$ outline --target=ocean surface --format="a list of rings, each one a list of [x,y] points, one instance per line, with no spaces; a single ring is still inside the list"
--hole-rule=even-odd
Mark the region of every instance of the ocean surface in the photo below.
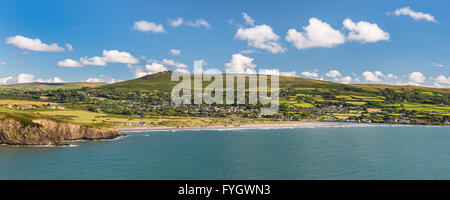
[[[401,126],[381,125],[347,125],[341,126],[252,130],[248,129],[224,130],[145,131],[141,132],[128,132],[129,136],[112,141],[78,142],[71,143],[71,147],[16,147],[0,146],[0,179],[171,179],[297,179],[433,179],[450,179],[450,127]]]

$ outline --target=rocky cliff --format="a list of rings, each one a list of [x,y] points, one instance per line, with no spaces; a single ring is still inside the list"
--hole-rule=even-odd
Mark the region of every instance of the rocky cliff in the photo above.
[[[72,124],[41,119],[33,120],[33,122],[37,124],[33,126],[24,124],[14,119],[7,119],[0,119],[0,144],[17,145],[54,145],[58,146],[63,145],[63,142],[67,140],[85,140],[108,139],[113,139],[124,135],[124,134],[114,129],[100,128],[92,128],[80,125]]]

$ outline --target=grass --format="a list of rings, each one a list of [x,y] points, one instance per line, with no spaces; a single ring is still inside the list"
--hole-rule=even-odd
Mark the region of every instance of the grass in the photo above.
[[[407,103],[403,104],[388,104],[384,106],[394,108],[400,110],[404,109],[410,111],[430,112],[443,112],[450,111],[450,106],[443,106],[428,104],[420,104],[410,103]]]

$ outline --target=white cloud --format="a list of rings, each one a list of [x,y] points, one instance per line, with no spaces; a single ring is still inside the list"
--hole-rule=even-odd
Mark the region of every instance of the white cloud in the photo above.
[[[119,82],[115,79],[104,75],[99,75],[99,77],[95,78],[90,78],[84,81],[84,82],[95,83],[110,83],[108,84]]]
[[[170,59],[163,59],[162,64],[163,64],[171,66],[175,66],[177,68],[188,68],[188,66],[182,63],[180,63]]]
[[[329,77],[333,78],[342,77],[341,73],[339,71],[335,70],[332,70],[328,72],[327,71],[326,76]]]
[[[138,21],[134,23],[133,29],[136,30],[144,32],[162,33],[166,32],[165,31],[163,25],[159,24],[156,24],[152,22],[148,22],[144,20],[140,21]]]
[[[162,72],[167,71],[169,70],[163,65],[159,63],[151,63],[153,64],[148,64],[145,66],[145,70],[153,74],[154,73]]]
[[[325,74],[326,76],[331,78],[335,81],[346,84],[348,84],[353,81],[352,77],[348,76],[343,76],[339,71],[335,70],[331,70]]]
[[[391,79],[397,79],[398,77],[397,76],[390,73],[386,76],[385,75],[386,78]]]
[[[255,73],[254,69],[256,66],[253,62],[254,59],[249,57],[244,56],[240,54],[233,54],[230,62],[225,64],[226,73],[237,74],[244,74],[246,73],[253,74]]]
[[[0,85],[6,85],[13,84],[13,77],[11,76],[7,77],[0,78]]]
[[[175,19],[169,19],[168,21],[170,26],[175,27],[181,26],[183,24],[184,20],[183,18],[179,17]]]
[[[279,70],[267,69],[261,69],[260,71],[259,69],[259,74],[268,75],[284,76],[288,76],[292,77],[296,76],[296,72],[295,71],[287,72],[280,72]]]
[[[338,30],[333,29],[329,24],[320,20],[316,18],[310,18],[309,21],[309,25],[303,28],[304,32],[298,32],[297,30],[293,29],[288,30],[288,32],[286,36],[286,40],[290,42],[298,49],[304,49],[318,47],[323,47],[330,48],[345,42],[345,36]]]
[[[242,15],[246,23],[247,24],[251,26],[254,26],[255,20],[248,15],[246,15],[248,14],[244,12],[243,14],[242,12]]]
[[[170,49],[170,54],[177,56],[180,55],[181,51],[178,49]]]
[[[210,24],[210,23],[203,19],[198,19],[194,21],[191,20],[185,21],[183,18],[179,17],[175,19],[169,19],[168,22],[171,27],[180,27],[178,26],[184,25],[197,28],[201,28],[210,29],[212,28]]]
[[[377,24],[373,24],[365,21],[361,21],[357,23],[353,22],[352,20],[347,18],[343,22],[344,27],[350,31],[348,38],[349,40],[353,40],[370,43],[371,42],[375,42],[383,40],[389,40],[390,36],[389,33],[386,32],[379,28]]]
[[[318,78],[319,76],[319,74],[315,72],[313,72],[305,71],[300,74],[303,76],[309,78]]]
[[[0,61],[0,66],[5,66],[7,63],[4,61]]]
[[[199,28],[202,28],[203,27],[207,29],[211,29],[211,25],[206,21],[203,19],[198,19],[194,21],[187,21],[186,24],[188,26]]]
[[[69,52],[70,51],[74,51],[73,46],[70,44],[69,43],[65,44],[65,45]]]
[[[410,9],[410,7],[403,7],[405,8],[400,8],[395,10],[394,14],[397,16],[404,15],[404,16],[408,16],[414,19],[415,20],[425,20],[431,22],[436,22],[435,18],[431,14],[420,12],[415,11]]]
[[[18,75],[17,78],[13,78],[12,76],[1,78],[0,79],[0,85],[23,84],[26,83],[38,82],[39,83],[65,83],[65,81],[58,77],[51,78],[47,79],[40,79],[34,80],[34,77],[36,77],[32,74],[22,73]]]
[[[43,80],[45,79],[40,79],[36,80],[36,82],[41,83],[65,83],[65,81],[58,77],[54,77],[54,78],[47,79]]]
[[[264,49],[269,51],[273,53],[281,53],[285,51],[286,49],[281,46],[277,41],[281,38],[276,34],[275,34],[270,26],[266,25],[259,25],[254,27],[248,28],[239,28],[235,36],[235,38],[242,40],[246,40],[248,41],[248,45],[253,47],[255,48]]]
[[[58,46],[58,44],[54,43],[53,43],[49,45],[44,43],[39,39],[38,38],[34,39],[29,38],[19,35],[15,35],[17,36],[10,37],[6,39],[6,44],[11,44],[17,46],[18,48],[25,49],[33,51],[46,52],[65,52],[64,48]]]
[[[413,72],[408,75],[409,80],[408,84],[415,85],[419,85],[426,80],[426,76],[425,78],[424,75],[420,72]]]
[[[346,76],[341,78],[340,77],[339,82],[346,84],[350,84],[348,83],[352,82],[352,78],[350,76]]]
[[[74,60],[70,59],[67,59],[63,61],[59,61],[57,64],[58,67],[83,67],[84,65]]]
[[[175,70],[175,71],[183,73],[190,74],[190,72],[188,70],[179,68]]]
[[[133,73],[136,78],[139,78],[148,75],[160,72],[168,71],[168,70],[163,64],[155,62],[148,64],[144,67],[140,66],[129,65],[128,66]]]
[[[104,58],[103,57],[99,57],[97,56],[89,58],[85,56],[85,57],[80,58],[80,63],[85,66],[89,65],[92,66],[106,66],[107,64]]]
[[[130,53],[126,52],[121,52],[117,50],[103,50],[103,57],[107,63],[116,63],[131,64],[135,64],[139,62],[137,58],[133,57]]]
[[[34,75],[32,74],[21,73],[17,78],[17,83],[21,84],[22,83],[30,83],[34,81]]]
[[[85,56],[85,57],[80,58],[80,62],[71,59],[67,59],[63,61],[60,61],[56,64],[61,67],[79,67],[91,65],[89,66],[106,66],[108,62],[109,63],[135,64],[139,63],[139,60],[127,52],[121,52],[117,50],[103,50],[103,54],[102,57],[97,56],[89,58]]]
[[[384,77],[384,74],[383,74],[379,71],[372,72],[368,71],[366,71],[362,73],[363,77],[368,81],[370,82],[379,83],[383,82],[384,81],[380,78]]]
[[[450,86],[450,75],[448,78],[443,75],[438,76],[436,79],[435,79],[437,83],[439,83],[446,84]]]

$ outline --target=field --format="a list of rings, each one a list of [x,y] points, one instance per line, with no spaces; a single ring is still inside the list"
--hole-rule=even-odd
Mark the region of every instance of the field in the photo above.
[[[426,104],[421,104],[408,103],[404,104],[390,104],[384,105],[389,108],[394,108],[400,110],[416,111],[427,112],[446,112],[450,111],[450,106],[445,106]]]

